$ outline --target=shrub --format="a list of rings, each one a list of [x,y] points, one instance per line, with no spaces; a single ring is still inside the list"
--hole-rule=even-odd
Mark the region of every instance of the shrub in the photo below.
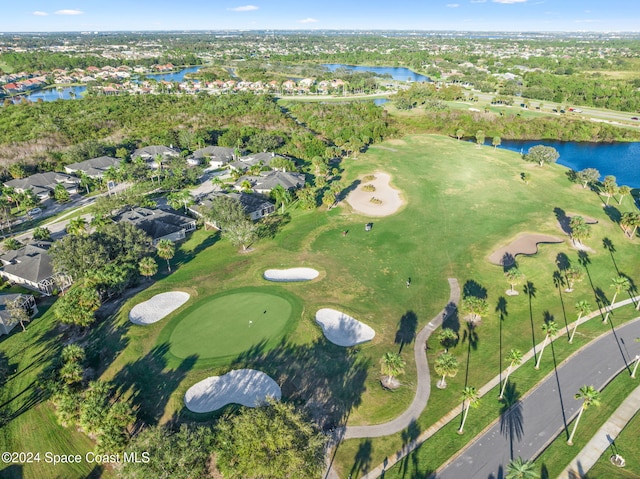
[[[372,197],[370,200],[371,203],[381,205],[383,203],[382,200],[378,199],[379,198]]]
[[[369,182],[375,180],[376,178],[375,176],[370,174],[365,176],[364,175],[363,182]]]
[[[362,187],[363,191],[368,192],[372,192],[376,191],[376,187],[370,184],[367,184]]]

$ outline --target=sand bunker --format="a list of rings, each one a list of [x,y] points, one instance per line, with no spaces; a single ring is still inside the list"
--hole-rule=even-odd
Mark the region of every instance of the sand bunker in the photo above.
[[[314,280],[320,273],[316,270],[311,268],[299,267],[300,268],[278,269],[270,269],[265,271],[263,275],[266,280],[278,282],[296,282]]]
[[[537,245],[541,243],[563,243],[564,239],[553,236],[541,234],[526,234],[518,238],[508,245],[496,251],[489,256],[489,260],[492,264],[507,266],[515,262],[515,257],[520,254],[527,255],[532,255],[537,253],[538,249]]]
[[[281,389],[273,379],[261,371],[249,369],[241,369],[232,371],[222,376],[212,376],[197,383],[187,390],[184,397],[185,406],[192,412],[203,413],[214,411],[232,403],[239,404],[249,407],[256,407],[264,404],[269,397],[279,400],[281,396]]]
[[[378,217],[390,215],[398,211],[404,203],[399,191],[390,186],[390,182],[391,178],[389,174],[381,172],[376,172],[374,180],[360,183],[356,189],[347,196],[346,200],[355,211],[364,215]],[[368,192],[363,189],[364,185],[372,185],[376,191]],[[371,202],[373,197],[376,202]]]
[[[353,346],[373,339],[375,335],[375,331],[369,326],[339,311],[333,309],[325,308],[317,311],[316,316],[316,321],[321,327],[326,338],[333,343],[340,346]]]
[[[174,291],[155,295],[150,299],[134,306],[129,313],[129,319],[133,324],[145,325],[154,323],[162,319],[169,314],[177,309],[189,300],[190,296],[187,292]]]

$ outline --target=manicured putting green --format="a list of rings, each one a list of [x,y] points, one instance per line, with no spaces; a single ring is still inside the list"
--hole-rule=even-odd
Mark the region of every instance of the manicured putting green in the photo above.
[[[202,359],[231,356],[238,354],[261,342],[265,342],[279,334],[284,328],[292,313],[292,306],[287,299],[271,294],[258,292],[239,292],[206,300],[187,311],[170,336],[170,353],[179,358],[185,358],[195,355]]]

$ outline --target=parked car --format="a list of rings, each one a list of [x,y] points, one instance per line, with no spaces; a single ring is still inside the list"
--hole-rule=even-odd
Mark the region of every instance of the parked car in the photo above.
[[[33,208],[27,212],[27,215],[31,218],[33,218],[38,216],[43,213],[41,208]]]
[[[632,120],[638,121],[640,119],[637,117],[631,117],[631,121]]]

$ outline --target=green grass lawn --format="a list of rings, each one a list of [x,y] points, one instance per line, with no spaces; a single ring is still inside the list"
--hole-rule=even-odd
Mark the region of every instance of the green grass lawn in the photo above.
[[[201,379],[246,366],[264,371],[280,384],[284,399],[306,406],[312,417],[327,428],[340,424],[376,424],[392,419],[406,409],[413,398],[417,382],[411,337],[444,307],[449,296],[447,278],[455,277],[466,290],[486,292],[491,311],[471,337],[462,317],[447,324],[460,332],[460,343],[452,351],[460,363],[459,373],[444,391],[433,387],[429,404],[413,429],[386,438],[347,442],[338,449],[335,463],[339,471],[348,473],[356,463],[375,465],[397,450],[407,438],[426,429],[456,405],[465,382],[478,388],[506,367],[502,359],[509,348],[530,349],[533,341],[541,341],[543,319],[552,315],[561,326],[575,318],[573,305],[582,298],[594,303],[594,289],[599,288],[611,299],[610,283],[618,268],[637,282],[640,278],[640,265],[637,260],[638,239],[626,239],[596,194],[569,182],[561,165],[539,166],[523,162],[517,153],[475,145],[436,135],[413,135],[383,143],[355,159],[344,159],[343,183],[349,185],[362,175],[386,170],[408,204],[397,214],[382,218],[367,218],[352,211],[347,205],[311,211],[290,210],[290,217],[275,238],[259,241],[250,253],[240,253],[216,233],[199,230],[183,243],[172,262],[176,269],[124,304],[119,313],[96,326],[87,341],[100,354],[95,374],[118,385],[121,393],[130,398],[142,419],[150,424],[169,420],[210,421],[215,415],[196,417],[185,412],[182,399],[187,389]],[[192,294],[194,308],[239,292],[243,288],[287,299],[292,308],[291,318],[272,343],[250,344],[248,349],[224,360],[195,357],[196,351],[179,360],[171,353],[173,333],[190,310],[190,306],[162,321],[142,328],[130,325],[126,314],[136,304],[162,292],[178,289]],[[524,231],[564,236],[553,211],[557,209],[596,218],[591,239],[587,240],[589,276],[570,294],[560,293],[552,281],[559,254],[576,265],[579,253],[568,243],[541,246],[538,255],[518,258],[519,266],[532,284],[532,295],[506,296],[507,283],[501,267],[490,264],[486,257]],[[316,310],[325,307],[335,308],[373,327],[377,334],[372,341],[353,348],[341,348],[326,341],[314,319]],[[386,351],[401,351],[408,364],[399,389],[391,393],[380,386],[379,360]],[[261,276],[266,268],[313,267],[322,273],[318,281],[269,285]],[[543,377],[552,363],[552,356],[545,351],[540,372],[526,367],[513,376],[522,394]],[[602,330],[596,322],[579,328],[573,347],[557,345],[556,356],[562,359]],[[457,440],[462,445],[484,421],[489,423],[500,407],[495,405],[469,416],[469,433]],[[17,351],[31,347],[16,334],[3,341]],[[454,450],[446,447],[432,460],[419,462],[419,470],[440,465],[435,461]],[[431,339],[427,353],[431,365],[441,348]],[[619,213],[634,208],[629,197],[613,207]],[[13,447],[17,442],[15,429],[3,444]],[[615,312],[614,322],[629,318],[633,313]],[[528,185],[519,178],[522,171],[532,174]],[[62,429],[53,422],[41,426],[51,431]],[[602,246],[605,237],[615,246],[609,251]],[[11,386],[6,393],[10,397],[22,391]],[[502,322],[495,307],[504,303]],[[371,232],[364,232],[365,222],[374,222]],[[203,338],[193,338],[193,344],[207,345]],[[412,277],[411,288],[404,286],[407,278]]]
[[[211,359],[229,360],[259,344],[273,347],[283,335],[285,329],[292,317],[293,306],[285,297],[255,289],[238,293],[234,291],[210,298],[204,298],[183,312],[166,327],[159,339],[159,344],[166,341],[170,344],[169,352],[178,362],[192,355],[198,355],[198,366],[211,363]]]

